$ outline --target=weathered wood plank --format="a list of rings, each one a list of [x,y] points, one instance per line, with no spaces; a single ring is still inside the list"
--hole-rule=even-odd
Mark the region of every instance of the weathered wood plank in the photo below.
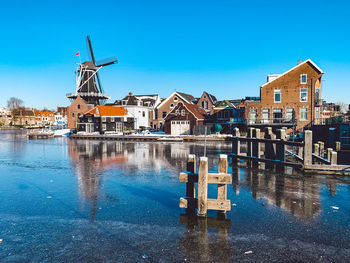
[[[228,158],[227,155],[223,154],[220,155],[220,156],[218,168],[219,175],[217,179],[219,180],[224,178],[227,173],[228,162]],[[227,185],[225,184],[218,184],[218,199],[221,200],[226,200],[227,198]],[[230,174],[229,179],[231,179],[231,175]],[[212,177],[212,175],[208,176],[211,177]],[[209,179],[208,177],[208,181],[210,181]],[[232,179],[231,182],[232,184]]]
[[[208,183],[211,184],[231,184],[232,182],[232,178],[231,174],[223,173],[209,173],[208,176]],[[196,183],[198,182],[198,174],[189,173],[185,172],[183,172],[179,174],[179,182],[186,183],[190,181]]]
[[[208,185],[208,158],[206,157],[200,157],[200,164],[198,174],[198,204],[197,215],[200,216],[206,216],[207,212],[207,205]]]
[[[207,199],[207,209],[211,210],[230,211],[231,209],[231,201],[229,200],[208,199]],[[190,208],[188,207],[198,208],[198,199],[194,198],[180,198],[179,207],[182,208]]]

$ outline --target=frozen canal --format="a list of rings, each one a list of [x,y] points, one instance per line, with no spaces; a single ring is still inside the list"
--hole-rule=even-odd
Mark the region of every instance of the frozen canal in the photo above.
[[[0,131],[0,240],[0,262],[242,262],[350,262],[350,182],[347,178],[315,176],[302,177],[290,170],[283,175],[272,171],[266,172],[229,167],[229,173],[233,173],[233,184],[228,186],[228,197],[233,205],[226,219],[217,219],[216,213],[210,211],[208,220],[195,220],[178,207],[179,198],[185,194],[185,184],[178,182],[178,173],[185,170],[187,154],[202,156],[204,149],[202,144],[178,143],[137,143],[127,142],[71,140],[64,138],[28,141],[22,132]],[[229,145],[215,143],[207,147],[210,171],[216,170],[220,153],[230,153]],[[215,198],[215,188],[209,187],[209,198]]]

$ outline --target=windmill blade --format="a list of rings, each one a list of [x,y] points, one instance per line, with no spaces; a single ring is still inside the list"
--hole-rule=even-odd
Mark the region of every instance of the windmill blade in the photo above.
[[[113,57],[97,61],[95,65],[97,66],[95,67],[102,67],[114,64],[117,64],[118,62],[117,56],[116,58],[115,56]]]
[[[98,72],[96,72],[96,76],[98,84],[98,87],[101,93],[103,93],[103,89],[101,83]]]
[[[95,59],[92,47],[90,36],[86,36],[87,45],[88,53],[90,59],[95,66]]]

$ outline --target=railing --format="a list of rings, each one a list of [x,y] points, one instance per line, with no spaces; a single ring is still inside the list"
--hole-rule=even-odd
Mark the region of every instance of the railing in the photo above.
[[[271,119],[246,119],[246,123],[247,125],[258,124],[262,125],[269,124],[287,124],[291,125],[293,124],[293,120],[289,118],[275,118]],[[295,124],[297,120],[295,118],[294,122]]]
[[[70,93],[66,94],[66,97],[75,97],[79,95],[80,96],[91,96],[105,98],[110,98],[110,96],[106,94],[94,92],[72,92],[74,93]]]

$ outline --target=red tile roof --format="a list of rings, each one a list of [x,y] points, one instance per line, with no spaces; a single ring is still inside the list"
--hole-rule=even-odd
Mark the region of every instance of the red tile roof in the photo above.
[[[194,104],[184,103],[185,107],[191,112],[192,112],[197,119],[205,119],[205,115],[207,114],[206,111],[197,105]]]
[[[97,106],[87,112],[85,113],[90,113],[95,115],[98,116],[123,116],[127,115],[127,111],[125,108],[113,106]]]

